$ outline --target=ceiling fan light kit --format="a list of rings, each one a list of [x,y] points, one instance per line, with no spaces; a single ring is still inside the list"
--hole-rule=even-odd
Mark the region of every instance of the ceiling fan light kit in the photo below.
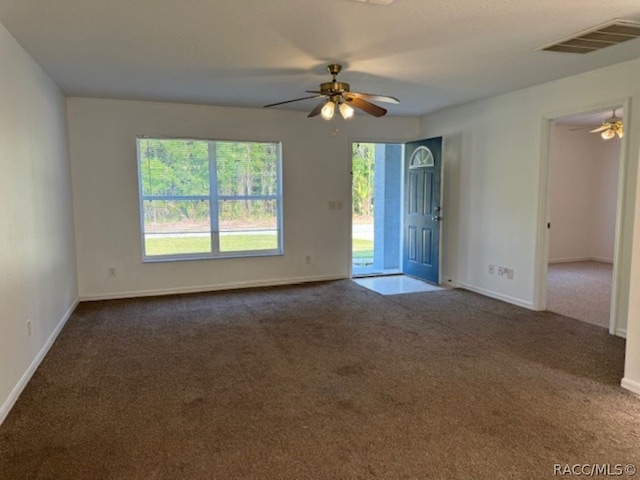
[[[601,126],[592,130],[588,133],[600,133],[601,137],[605,140],[609,140],[614,138],[618,135],[618,138],[623,138],[624,134],[622,119],[616,116],[616,110],[613,110],[612,117],[603,122]]]
[[[606,140],[613,139],[617,134],[618,138],[623,138],[624,135],[622,123],[620,121],[610,125],[606,129],[602,130],[598,129],[601,133],[601,137]],[[597,132],[591,131],[590,133],[599,133]]]
[[[351,92],[349,83],[343,82],[339,82],[336,77],[342,69],[342,66],[337,64],[331,64],[326,67],[333,78],[330,82],[320,83],[320,90],[307,90],[306,92],[314,95],[266,105],[265,108],[281,105],[304,100],[324,97],[318,105],[309,113],[308,117],[314,117],[319,115],[328,121],[334,117],[336,106],[342,118],[346,120],[354,116],[354,107],[376,117],[384,116],[388,111],[370,101],[374,101],[399,104],[399,100],[394,97],[384,95],[365,93]]]
[[[330,101],[326,102],[321,110],[321,115],[323,119],[329,120],[333,117],[335,109],[335,104],[333,101]]]
[[[354,111],[352,107],[351,107],[346,103],[342,103],[339,105],[339,109],[340,113],[344,119],[348,119],[352,117],[354,113]]]

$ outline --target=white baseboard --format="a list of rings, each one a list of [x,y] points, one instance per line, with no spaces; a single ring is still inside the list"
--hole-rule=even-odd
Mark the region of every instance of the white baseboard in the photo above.
[[[594,261],[604,263],[608,263],[613,264],[614,262],[613,258],[593,257],[566,257],[568,258],[563,258],[549,259],[547,263],[551,264],[568,263],[590,261]]]
[[[589,261],[593,260],[593,258],[591,257],[566,257],[564,258],[559,258],[551,259],[551,257],[548,261],[549,264],[566,263]]]
[[[73,313],[79,302],[77,298],[65,313],[43,346],[11,392],[0,408],[0,425],[2,424],[22,392],[53,344],[61,331]]]
[[[627,337],[627,330],[623,328],[617,328],[615,331],[615,335],[626,339]]]
[[[629,379],[625,377],[625,378],[622,379],[621,383],[621,387],[626,389],[638,395],[640,395],[640,383]]]
[[[614,259],[612,258],[594,257],[593,256],[592,261],[594,261],[604,263],[612,264],[614,263]]]
[[[533,303],[514,297],[497,292],[486,289],[461,282],[452,281],[447,284],[456,286],[482,295],[499,300],[525,308],[530,310],[534,310]]]
[[[161,289],[134,291],[126,291],[103,294],[84,294],[80,296],[80,301],[91,301],[142,297],[181,294],[196,293],[238,289],[287,285],[313,282],[339,280],[350,278],[346,276],[340,276],[331,275],[327,276],[313,276],[266,280],[240,282],[200,286],[190,287]]]

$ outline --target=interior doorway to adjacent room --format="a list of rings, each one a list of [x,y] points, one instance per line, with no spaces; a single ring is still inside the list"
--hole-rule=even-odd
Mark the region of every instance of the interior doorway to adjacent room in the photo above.
[[[597,112],[568,116],[555,119],[549,161],[549,172],[548,215],[549,221],[547,287],[547,310],[555,312],[610,329],[611,333],[616,333],[615,322],[615,304],[612,305],[613,277],[616,247],[616,225],[618,220],[619,174],[623,138],[615,132],[605,132],[604,125],[615,122],[615,117],[622,121],[623,108],[619,106]]]

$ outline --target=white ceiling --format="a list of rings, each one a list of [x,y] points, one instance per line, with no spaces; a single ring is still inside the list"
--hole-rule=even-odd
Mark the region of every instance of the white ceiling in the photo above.
[[[616,18],[640,20],[639,0],[396,0],[390,7],[347,0],[0,0],[0,21],[68,95],[167,101],[253,107],[307,95],[304,90],[317,88],[319,83],[330,80],[325,68],[327,63],[338,62],[346,67],[338,79],[351,83],[352,91],[392,95],[401,99],[401,105],[384,105],[392,115],[419,115],[479,98],[486,97],[640,57],[640,39],[585,55],[540,52],[536,48]],[[310,110],[316,103],[312,99],[278,108]]]
[[[617,108],[613,108],[601,110],[593,112],[571,115],[554,119],[556,124],[565,125],[599,126],[600,125],[614,116],[614,111],[616,117],[622,119],[624,114],[624,110],[621,105]]]

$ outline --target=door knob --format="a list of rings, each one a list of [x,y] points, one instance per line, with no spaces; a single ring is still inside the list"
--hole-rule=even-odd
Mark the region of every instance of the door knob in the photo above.
[[[434,222],[438,222],[442,220],[442,216],[438,215],[434,215],[432,218],[432,219]]]

